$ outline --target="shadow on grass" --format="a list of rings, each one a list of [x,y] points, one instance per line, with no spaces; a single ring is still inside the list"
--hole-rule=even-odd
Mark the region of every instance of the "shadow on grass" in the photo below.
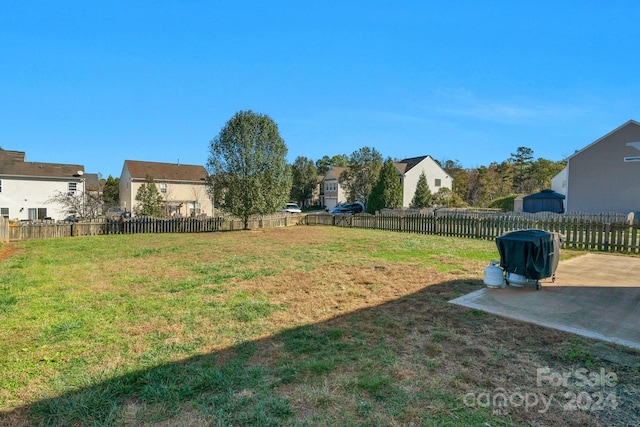
[[[568,363],[561,353],[568,334],[503,319],[447,303],[452,299],[481,288],[482,282],[459,280],[430,286],[418,292],[381,305],[345,314],[321,323],[289,329],[267,338],[241,343],[227,349],[138,371],[104,373],[105,379],[87,378],[87,385],[53,398],[46,399],[1,415],[0,425],[96,426],[125,425],[159,425],[176,426],[199,425],[443,425],[510,425],[543,420],[542,424],[571,425],[598,425],[598,415],[569,413],[558,410],[542,414],[517,408],[495,415],[488,408],[467,406],[462,397],[471,391],[532,385],[535,381],[535,366],[524,369],[519,363],[522,353],[529,351],[538,366],[551,363],[558,367]]]

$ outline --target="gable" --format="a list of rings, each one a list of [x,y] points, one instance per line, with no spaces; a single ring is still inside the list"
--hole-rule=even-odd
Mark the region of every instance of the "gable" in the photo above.
[[[636,155],[640,156],[640,124],[634,120],[629,120],[629,121],[610,132],[568,157],[567,160],[569,161],[573,158],[581,155],[595,148],[596,145],[606,145],[615,136],[623,134],[629,134],[626,139],[630,139],[626,144],[629,148],[628,152],[632,155],[634,151]],[[636,141],[639,145],[635,145]],[[632,149],[636,147],[636,151]]]

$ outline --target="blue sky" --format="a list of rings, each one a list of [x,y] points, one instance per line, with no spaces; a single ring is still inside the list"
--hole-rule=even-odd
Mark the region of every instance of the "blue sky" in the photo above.
[[[401,158],[428,154],[438,160],[456,159],[469,168],[504,160],[520,146],[532,148],[534,156],[559,161],[631,119],[640,120],[640,1],[334,1],[318,2],[294,1],[63,1],[0,0],[0,148],[27,152],[27,161],[82,164],[86,171],[119,177],[124,159],[206,165],[209,143],[236,111],[249,109],[272,117],[289,149],[289,162],[301,155],[316,160],[324,155],[349,154],[365,146],[376,148],[384,157]]]

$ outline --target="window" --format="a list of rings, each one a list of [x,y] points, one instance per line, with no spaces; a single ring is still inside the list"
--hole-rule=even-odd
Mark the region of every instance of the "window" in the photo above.
[[[160,193],[165,194],[167,193],[167,184],[165,183],[160,183],[158,184],[160,192]]]
[[[9,218],[9,208],[0,208],[0,216],[2,217]]]
[[[41,220],[46,218],[47,214],[47,209],[45,208],[29,208],[28,211],[28,216],[29,220]]]
[[[75,182],[70,182],[68,185],[68,191],[70,194],[71,195],[75,194],[77,190],[77,183]]]
[[[201,203],[197,202],[193,203],[189,203],[189,215],[193,217],[199,215],[201,212]]]
[[[0,180],[0,194],[2,191],[2,180]]]
[[[441,179],[435,179],[435,187],[441,187]]]

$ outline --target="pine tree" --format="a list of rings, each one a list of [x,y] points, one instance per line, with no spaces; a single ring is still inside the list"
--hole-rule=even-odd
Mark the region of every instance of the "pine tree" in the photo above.
[[[367,212],[372,213],[383,208],[396,209],[402,207],[402,200],[403,194],[399,174],[391,158],[388,158],[384,163],[380,172],[378,180],[376,184],[373,188],[370,195],[367,206]]]
[[[433,196],[428,185],[425,173],[422,171],[419,177],[414,196],[411,203],[411,207],[420,209],[432,206],[433,200]]]
[[[162,217],[164,213],[164,202],[152,176],[146,175],[145,181],[137,191],[135,199],[138,203],[134,209],[137,216],[141,216]]]

